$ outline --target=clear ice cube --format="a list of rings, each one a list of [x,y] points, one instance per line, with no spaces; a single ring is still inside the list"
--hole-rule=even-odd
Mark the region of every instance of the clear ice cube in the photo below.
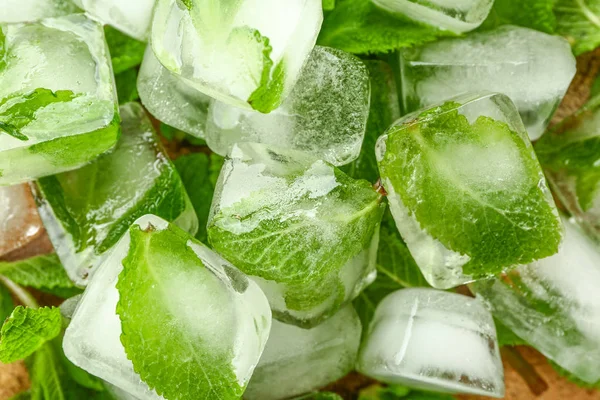
[[[185,78],[188,83],[204,93],[221,101],[242,107],[255,109],[267,113],[278,107],[290,91],[298,78],[301,69],[314,46],[323,19],[321,0],[290,0],[283,2],[279,0],[192,0],[185,2],[177,0],[157,0],[154,16],[151,42],[156,56],[167,69]]]
[[[137,87],[142,104],[155,118],[173,127],[197,137],[204,138],[207,113],[211,98],[190,86],[181,78],[162,66],[149,46],[146,51],[138,76]]]
[[[441,40],[421,47],[403,51],[401,55],[401,79],[403,87],[403,100],[406,111],[412,111],[429,106],[463,93],[486,90],[502,93],[510,97],[517,107],[531,139],[535,140],[543,133],[556,108],[561,101],[576,71],[575,59],[569,44],[564,38],[521,27],[511,26],[503,26],[491,31],[476,33],[465,37]]]
[[[305,153],[274,148],[255,143],[240,143],[234,146],[222,169],[216,188],[208,224],[208,237],[215,250],[259,283],[269,299],[275,318],[304,327],[312,327],[335,313],[343,305],[355,298],[375,277],[375,266],[379,235],[379,226],[385,206],[368,181],[352,179],[334,167]]]
[[[109,254],[86,289],[65,334],[63,348],[68,359],[79,367],[142,400],[164,400],[150,389],[134,371],[132,362],[128,358],[120,339],[122,331],[120,318],[116,312],[119,295],[116,285],[123,267],[122,262],[129,252],[130,238],[129,230]],[[267,300],[256,284],[249,281],[245,291],[240,292],[233,287],[226,269],[235,270],[233,266],[206,247],[190,237],[187,244],[198,257],[198,261],[209,270],[214,279],[222,282],[223,295],[219,299],[226,297],[230,298],[230,303],[221,305],[226,311],[224,315],[235,315],[235,324],[227,326],[227,332],[222,332],[221,338],[232,338],[234,343],[219,343],[218,346],[231,345],[233,350],[231,357],[239,380],[247,382],[265,346],[270,328],[271,315]],[[204,326],[213,333],[204,336],[204,340],[219,338],[220,333],[213,330],[220,325],[218,320],[203,320],[203,316],[214,318],[218,315],[217,307],[202,290],[202,284],[195,283],[194,289],[181,292],[192,297],[185,300],[191,304],[206,306],[193,312],[181,311],[182,316],[189,316],[196,320],[188,321],[191,326]],[[167,229],[169,223],[153,215],[145,215],[133,223],[146,230],[150,225],[159,230]]]
[[[422,288],[400,289],[388,295],[378,306],[360,351],[357,368],[360,372],[386,383],[403,385],[429,390],[474,394],[502,398],[504,394],[504,374],[498,346],[495,327],[492,316],[479,300],[454,293]]]
[[[36,193],[39,198],[39,211],[55,249],[71,279],[81,286],[86,285],[92,275],[107,255],[109,250],[127,230],[133,221],[143,215],[151,213],[175,223],[191,234],[195,234],[198,228],[198,220],[175,167],[163,150],[150,121],[139,103],[129,103],[121,107],[123,133],[115,149],[110,153],[101,156],[91,164],[79,169],[40,179],[37,183]]]
[[[89,162],[115,145],[119,135],[119,118],[116,93],[110,58],[102,26],[80,14],[65,17],[44,19],[37,23],[0,25],[3,33],[0,39],[4,62],[0,63],[0,174],[0,185],[19,183],[77,168]]]
[[[493,0],[429,0],[425,1],[419,0],[372,0],[374,4],[390,12],[402,14],[410,18],[445,30],[449,30],[458,33],[466,32],[477,28],[486,18],[492,8]]]
[[[22,184],[6,187],[0,187],[0,257],[4,256],[15,250],[20,248],[30,242],[43,232],[42,222],[38,214],[35,202],[28,184]]]
[[[466,95],[403,117],[378,139],[376,150],[380,174],[396,224],[414,259],[429,283],[438,289],[446,289],[475,280],[493,276],[518,265],[556,254],[563,234],[560,219],[540,166],[514,104],[505,95],[489,93]]]
[[[564,242],[558,254],[518,268],[494,280],[480,281],[472,284],[471,288],[487,305],[497,319],[546,356],[579,378],[589,383],[596,383],[600,378],[600,296],[597,285],[600,281],[600,251],[597,245],[582,233],[573,221],[562,218],[566,230]]]
[[[276,321],[273,322],[269,339],[244,395],[245,400],[274,400],[285,399],[315,390],[341,378],[354,368],[360,341],[362,327],[354,306],[348,305],[322,324],[308,330]]]
[[[364,63],[356,57],[340,50],[324,47],[316,46],[308,59],[292,92],[278,109],[268,114],[245,110],[217,101],[212,102],[209,111],[206,133],[206,141],[210,148],[218,154],[226,155],[234,144],[240,142],[255,142],[304,151],[337,166],[348,164],[359,156],[369,113],[370,92],[369,73]]]
[[[31,22],[46,18],[58,17],[80,12],[82,11],[70,0],[0,0],[0,23],[10,23]]]
[[[110,25],[128,35],[144,42],[149,37],[153,8],[156,0],[73,0],[77,5],[86,11],[89,15],[103,23]]]

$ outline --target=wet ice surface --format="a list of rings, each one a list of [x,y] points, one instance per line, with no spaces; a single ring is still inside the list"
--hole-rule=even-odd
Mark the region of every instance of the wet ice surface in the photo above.
[[[90,14],[93,18],[97,19],[103,23],[110,25],[136,39],[141,40],[146,40],[149,35],[153,7],[156,0],[72,0],[80,7]]]
[[[430,289],[401,289],[387,296],[377,308],[366,339],[361,347],[357,367],[360,372],[387,383],[401,384],[424,389],[476,394],[501,398],[504,394],[504,375],[492,316],[478,300],[457,294]]]
[[[7,23],[30,22],[45,18],[62,16],[82,11],[70,0],[0,0],[0,23]]]
[[[339,50],[316,45],[303,69],[296,85],[281,107],[268,114],[245,110],[217,101],[213,101],[209,110],[206,137],[207,143],[212,150],[225,156],[236,142],[255,142],[304,151],[335,165],[345,165],[358,157],[364,137],[369,109],[369,75],[364,63],[354,56]]]
[[[465,32],[475,29],[485,20],[493,5],[493,0],[430,0],[426,2],[417,0],[371,0],[378,6],[391,12],[402,14],[407,16],[412,19],[443,29],[453,31],[458,33]]]
[[[586,382],[596,383],[600,378],[600,296],[597,288],[600,281],[600,253],[597,245],[584,235],[574,223],[563,218],[566,233],[562,247],[558,254],[521,267],[498,279],[478,282],[471,285],[477,296],[485,301],[496,318],[550,359]]]
[[[42,222],[39,217],[35,203],[28,184],[22,184],[5,187],[0,186],[0,257],[20,248],[28,243],[39,235],[43,229]]]
[[[191,11],[176,0],[159,0],[155,9],[151,42],[158,59],[166,68],[183,77],[195,88],[221,101],[247,108],[252,108],[267,112],[275,108],[289,93],[298,78],[300,70],[314,45],[322,22],[322,5],[320,0],[291,0],[284,2],[277,0],[236,0],[223,3],[216,0],[191,0]],[[261,100],[250,96],[263,85],[265,75],[277,82],[278,90],[269,90]],[[272,63],[269,74],[265,74],[265,57],[267,53]],[[272,100],[260,106],[260,102],[272,96]],[[267,39],[272,51],[266,51]]]
[[[404,51],[401,58],[404,99],[405,108],[410,111],[426,107],[462,93],[484,90],[497,91],[510,97],[518,109],[531,139],[537,139],[544,131],[556,108],[562,99],[576,71],[575,60],[568,42],[563,38],[524,28],[513,26],[504,26],[491,31],[473,34],[463,38],[442,40],[417,48]]]
[[[248,400],[277,400],[291,397],[317,389],[344,376],[354,368],[362,329],[360,321],[353,307],[348,305],[328,320],[312,329],[305,329],[275,321],[273,323],[269,339],[259,363],[256,368],[244,396]]]

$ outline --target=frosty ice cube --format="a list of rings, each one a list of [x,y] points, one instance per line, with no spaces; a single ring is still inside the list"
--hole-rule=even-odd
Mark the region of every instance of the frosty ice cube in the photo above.
[[[279,0],[194,0],[183,2],[176,0],[157,0],[154,16],[151,42],[156,56],[167,69],[185,78],[188,83],[204,93],[221,101],[267,113],[278,107],[290,91],[298,78],[302,66],[314,46],[323,19],[321,0],[290,0],[283,2]]]
[[[83,9],[94,18],[104,23],[112,26],[126,34],[139,40],[145,41],[149,36],[153,7],[156,0],[129,0],[125,1],[119,0],[73,0],[77,5]]]
[[[466,32],[475,29],[486,19],[493,5],[493,0],[430,0],[426,1],[416,0],[372,0],[374,4],[388,11],[405,15],[412,19],[443,29],[452,31],[458,33]]]
[[[35,21],[45,18],[64,16],[82,11],[70,0],[0,0],[0,23],[14,23]]]
[[[258,282],[269,299],[275,318],[304,327],[312,327],[335,313],[344,304],[350,301],[375,278],[375,262],[378,243],[379,226],[385,206],[368,181],[352,179],[333,166],[304,153],[276,148],[254,143],[241,143],[234,146],[221,171],[214,197],[208,224],[208,238],[215,250]]]
[[[364,137],[369,110],[370,91],[369,86],[369,73],[364,63],[356,57],[340,50],[317,46],[312,52],[294,88],[281,107],[269,114],[264,114],[254,111],[247,111],[225,103],[213,101],[209,110],[206,137],[207,143],[212,150],[225,156],[236,142],[258,142],[308,152],[319,158],[338,166],[347,164],[358,157]]]
[[[581,227],[596,241],[600,243],[600,97],[597,97],[578,113],[563,121],[560,125],[545,133],[535,145],[535,149],[546,176],[556,195]]]
[[[91,164],[79,169],[40,179],[37,183],[37,194],[39,198],[39,211],[55,249],[71,279],[80,285],[86,285],[91,276],[107,255],[108,251],[127,230],[133,221],[143,215],[150,213],[173,222],[194,235],[198,228],[197,218],[176,169],[162,148],[150,122],[139,103],[130,103],[121,107],[123,133],[114,151],[101,156]]]
[[[600,255],[597,245],[584,235],[573,222],[563,218],[566,231],[564,243],[558,254],[519,268],[496,279],[477,282],[471,285],[472,290],[477,293],[477,297],[483,299],[496,318],[547,357],[586,382],[595,383],[600,379],[600,299],[597,288],[600,281]]]
[[[455,393],[469,393],[500,398],[504,396],[504,378],[493,318],[480,301],[459,294],[422,288],[401,289],[387,296],[378,306],[359,354],[357,369],[364,374],[387,383],[404,385],[417,388]]]
[[[0,25],[3,33],[0,40],[0,99],[0,185],[8,185],[22,182],[80,167],[114,146],[119,135],[119,118],[114,80],[109,54],[104,38],[102,26],[79,14],[65,17],[45,19],[37,23]],[[68,57],[64,56],[68,48]]]
[[[149,45],[146,51],[138,76],[137,87],[141,101],[145,107],[155,118],[171,126],[200,138],[204,138],[207,112],[211,98],[190,86],[178,76],[172,73],[160,64]]]
[[[0,257],[20,248],[31,241],[43,232],[43,227],[36,208],[35,202],[28,185],[23,184],[7,187],[0,187]]]
[[[543,133],[556,108],[562,99],[576,71],[575,59],[569,44],[564,38],[521,27],[504,26],[492,31],[473,34],[463,38],[447,39],[428,44],[422,47],[403,51],[401,58],[401,70],[403,90],[403,100],[406,111],[414,111],[466,92],[485,90],[500,92],[510,97],[517,107],[531,139],[535,140]]]
[[[540,167],[516,109],[511,101],[504,95],[490,93],[458,97],[443,104],[402,117],[377,141],[376,152],[383,185],[387,191],[390,208],[398,228],[412,255],[429,283],[436,288],[445,289],[474,280],[492,276],[516,265],[526,263],[555,254],[561,240],[562,230],[559,216]]]
[[[201,243],[188,236],[173,225],[153,215],[146,215],[136,221],[130,230],[122,238],[99,269],[84,294],[66,331],[63,346],[66,356],[76,365],[140,399],[149,400],[162,398],[149,388],[134,371],[131,355],[121,342],[123,323],[123,316],[116,313],[117,305],[127,308],[119,300],[123,298],[116,286],[123,277],[122,271],[126,256],[131,253],[133,229],[151,230],[157,234],[173,232],[178,239],[162,250],[164,257],[170,261],[154,272],[162,277],[159,284],[169,295],[155,297],[152,302],[154,306],[152,318],[159,319],[165,317],[159,313],[167,309],[175,322],[166,330],[192,329],[197,339],[194,344],[204,346],[205,353],[195,352],[195,357],[201,359],[208,358],[203,366],[212,379],[215,386],[215,398],[220,398],[219,388],[229,385],[246,384],[263,350],[269,334],[271,317],[267,300],[256,284],[249,280],[232,266]],[[210,354],[225,349],[229,356],[227,368],[232,368],[235,373],[235,382],[221,381],[220,368],[226,368],[223,364],[209,363]],[[148,357],[156,356],[161,357],[160,346],[166,343],[146,337]],[[181,257],[195,257],[193,272],[181,272],[181,264],[186,262]],[[185,255],[173,250],[182,246],[188,249]],[[187,370],[188,376],[203,372]],[[207,381],[199,380],[194,385],[206,385]],[[144,336],[144,331],[139,331],[138,335]],[[165,300],[171,307],[164,307]]]
[[[272,400],[285,399],[315,390],[344,376],[354,368],[359,346],[362,326],[354,307],[348,305],[322,324],[308,330],[274,321],[267,344],[244,395],[245,400]]]

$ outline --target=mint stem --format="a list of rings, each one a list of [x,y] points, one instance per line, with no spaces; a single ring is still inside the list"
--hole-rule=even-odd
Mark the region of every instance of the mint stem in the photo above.
[[[32,308],[38,308],[39,305],[34,297],[26,290],[21,286],[17,284],[11,280],[3,276],[0,276],[0,282],[4,284],[11,292],[15,296],[16,296],[21,303],[26,306]]]

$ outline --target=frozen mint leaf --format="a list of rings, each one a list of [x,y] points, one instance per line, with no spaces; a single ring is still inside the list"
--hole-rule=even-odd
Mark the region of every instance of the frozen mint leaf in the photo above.
[[[148,385],[166,398],[184,400],[209,399],[240,399],[245,388],[240,385],[232,364],[234,354],[225,333],[210,327],[199,333],[199,325],[207,322],[189,318],[194,312],[192,304],[185,304],[185,298],[197,299],[196,291],[211,294],[210,307],[217,303],[227,307],[231,299],[222,282],[214,277],[189,245],[189,236],[171,225],[164,230],[156,230],[151,226],[144,231],[136,224],[129,229],[131,240],[128,256],[123,260],[123,270],[119,276],[117,286],[120,296],[117,308],[122,324],[121,340],[128,356],[132,360],[135,370]],[[204,335],[224,335],[223,346],[207,345],[203,340]],[[217,325],[223,321],[219,318],[213,322]],[[233,328],[229,326],[225,328],[231,333]],[[214,313],[225,312],[214,309]]]
[[[577,55],[593,50],[600,45],[600,0],[558,0],[554,9],[557,20],[557,25],[556,32],[566,38],[571,44],[574,53]]]
[[[378,8],[369,0],[337,0],[335,8],[325,17],[318,41],[320,45],[338,48],[351,53],[361,54],[386,53],[394,50],[418,45],[435,40],[442,36],[455,36],[451,32],[440,30],[430,26],[422,25],[403,17],[394,15]]]
[[[498,319],[494,319],[494,321],[497,333],[498,343],[499,347],[506,346],[511,346],[528,345],[528,343],[515,334],[511,329],[507,327]]]
[[[110,51],[113,68],[114,73],[117,75],[127,70],[140,65],[142,61],[147,44],[134,39],[109,26],[104,26],[105,36]]]
[[[47,293],[50,293],[60,297],[67,298],[82,292],[80,291],[68,277],[56,254],[38,256],[23,260],[11,262],[0,262],[0,275],[5,276],[14,282],[22,286],[31,287]]]
[[[207,244],[207,223],[216,183],[215,170],[217,177],[223,163],[223,158],[211,153],[210,157],[203,153],[195,153],[187,155],[181,156],[174,162],[198,218],[199,224],[199,229],[196,238],[202,242]]]
[[[60,313],[60,309],[55,307],[33,308],[26,308],[22,306],[17,306],[3,325],[0,334],[0,361],[4,363],[10,363],[15,361],[24,359],[29,356],[37,350],[45,343],[55,338],[60,334],[62,327],[62,317]]]
[[[551,34],[555,32],[556,28],[556,18],[553,9],[556,0],[531,0],[527,1],[511,0],[495,0],[492,8],[488,16],[478,30],[482,30],[493,29],[502,25],[515,25],[533,29]]]
[[[54,92],[48,89],[40,88],[26,94],[19,94],[2,99],[0,99],[0,108],[4,108],[4,111],[0,113],[0,129],[10,135],[18,139],[26,141],[28,137],[22,134],[19,130],[35,120],[37,111],[53,103],[66,102],[70,102],[76,97],[72,91],[68,90],[61,90]]]
[[[334,9],[336,0],[322,0],[322,4],[323,10],[328,11],[330,11]]]
[[[4,322],[10,315],[15,307],[13,300],[10,292],[4,285],[0,284],[0,327]]]
[[[139,99],[139,95],[137,89],[137,79],[138,71],[134,68],[130,68],[120,73],[115,75],[115,80],[119,102],[119,104],[125,104],[129,102],[135,101]]]
[[[389,65],[382,61],[368,60],[364,62],[369,71],[371,88],[370,108],[365,135],[360,154],[356,160],[349,164],[340,168],[350,176],[357,179],[364,179],[373,183],[378,179],[379,175],[375,153],[375,145],[377,138],[387,130],[395,120],[400,117],[399,102],[397,94],[397,90],[392,69]]]

